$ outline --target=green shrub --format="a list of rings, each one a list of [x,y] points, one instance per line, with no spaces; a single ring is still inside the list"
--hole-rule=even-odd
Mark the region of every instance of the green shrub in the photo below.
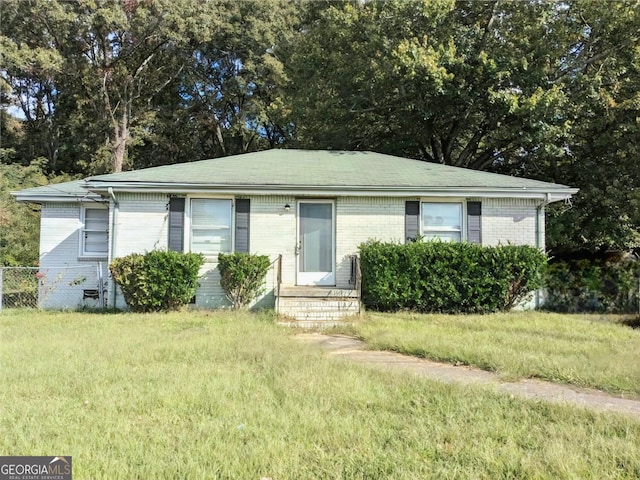
[[[254,299],[264,291],[264,280],[270,265],[270,261],[268,256],[237,252],[230,254],[219,254],[218,258],[219,262],[218,266],[220,271],[221,277],[220,283],[227,297],[232,304],[234,309],[246,308]]]
[[[550,264],[545,279],[546,295],[544,309],[560,312],[581,312],[626,313],[636,312],[638,307],[638,293],[640,273],[640,263],[631,261],[607,262],[600,260],[583,260],[555,261]]]
[[[144,254],[133,254],[115,259],[110,265],[110,270],[114,280],[120,287],[126,302],[130,309],[135,312],[145,312],[169,310],[176,310],[189,303],[196,291],[199,270],[204,262],[204,257],[200,254],[153,250]]]
[[[541,273],[547,259],[539,249],[528,246],[513,246],[483,247],[467,243],[415,242],[406,245],[370,241],[359,245],[362,273],[363,302],[368,308],[385,311],[408,309],[424,312],[467,313],[481,313],[507,310],[526,299],[529,294],[541,286]]]

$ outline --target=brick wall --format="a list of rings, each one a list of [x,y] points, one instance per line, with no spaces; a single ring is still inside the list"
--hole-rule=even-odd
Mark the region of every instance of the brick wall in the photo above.
[[[482,199],[482,229],[483,245],[490,246],[510,243],[514,245],[536,245],[537,206],[540,201],[525,199]],[[544,224],[540,227],[544,230]]]
[[[349,288],[350,262],[349,256],[357,253],[359,244],[373,238],[382,241],[391,241],[404,242],[404,211],[406,199],[393,197],[372,198],[368,197],[338,197],[336,209],[336,245],[337,275],[336,279],[338,287]]]
[[[167,224],[168,218],[168,195],[156,194],[119,194],[117,197],[119,204],[117,231],[117,237],[115,238],[116,256],[120,257],[133,253],[143,253],[150,250],[167,248],[168,236]]]
[[[395,197],[376,198],[341,196],[335,199],[336,225],[336,285],[341,288],[349,288],[350,268],[349,256],[356,253],[359,244],[370,239],[404,242],[404,215],[405,201],[418,199]],[[250,229],[250,249],[252,253],[264,254],[275,260],[279,254],[283,254],[282,271],[283,284],[296,284],[296,247],[297,237],[296,198],[292,196],[248,196],[251,200]],[[115,240],[115,254],[119,257],[135,252],[141,253],[154,249],[167,249],[168,196],[160,194],[120,194],[117,233]],[[537,201],[522,199],[482,199],[482,231],[484,245],[511,244],[536,244],[536,213]],[[77,265],[92,259],[78,259],[80,216],[80,205],[76,203],[48,203],[42,207],[41,250],[41,264],[47,266]],[[198,306],[217,307],[229,305],[219,285],[219,275],[216,258],[208,258],[202,270],[197,302]],[[273,268],[268,274],[266,294],[258,301],[260,305],[273,306],[273,289],[276,282],[276,272]],[[122,308],[125,302],[119,294],[117,305]],[[290,204],[290,211],[285,211],[285,204]]]
[[[42,205],[41,214],[39,270],[39,308],[62,309],[99,306],[97,301],[84,299],[83,294],[85,289],[97,290],[98,286],[98,268],[102,267],[103,277],[107,274],[107,259],[99,257],[80,257],[81,206],[79,202],[60,203],[54,202],[49,202]]]
[[[80,215],[80,203],[46,203],[42,205],[41,214],[40,243],[40,265],[48,267],[67,266],[79,265]]]

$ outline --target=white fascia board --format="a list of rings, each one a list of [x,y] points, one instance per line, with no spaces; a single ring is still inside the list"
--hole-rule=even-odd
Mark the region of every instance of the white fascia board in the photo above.
[[[574,188],[545,189],[541,188],[518,188],[462,187],[428,188],[418,189],[414,187],[325,186],[277,185],[238,185],[142,183],[135,182],[125,183],[102,183],[88,182],[86,186],[90,191],[98,193],[107,193],[109,187],[119,192],[136,193],[198,194],[204,192],[213,194],[260,195],[329,196],[355,196],[406,197],[424,196],[441,197],[519,198],[546,199],[552,202],[568,199],[579,190]]]
[[[102,196],[94,194],[82,195],[83,196],[65,195],[41,195],[22,194],[19,192],[11,192],[11,195],[15,197],[17,202],[33,203],[62,202],[70,203],[77,202],[108,202]]]

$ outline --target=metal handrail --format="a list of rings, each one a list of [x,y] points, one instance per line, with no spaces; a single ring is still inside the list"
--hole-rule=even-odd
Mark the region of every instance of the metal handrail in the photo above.
[[[353,285],[358,294],[358,298],[362,297],[361,296],[362,272],[361,271],[360,259],[358,255],[350,255],[351,269],[351,273],[349,283]]]
[[[280,291],[282,280],[282,254],[280,254],[271,262],[270,267],[275,268],[276,278],[276,282],[274,287],[275,301],[275,310],[277,314],[279,310],[279,303]]]
[[[362,290],[362,275],[360,259],[357,255],[355,259],[356,267],[356,290],[358,293],[358,298],[361,299],[362,295],[361,296]]]
[[[277,258],[277,262],[276,285],[276,296],[279,297],[280,295],[280,288],[282,281],[282,254],[279,254]]]

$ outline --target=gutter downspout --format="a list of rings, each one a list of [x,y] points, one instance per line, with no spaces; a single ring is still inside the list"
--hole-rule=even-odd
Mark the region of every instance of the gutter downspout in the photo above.
[[[551,203],[551,193],[546,193],[545,199],[536,207],[536,247],[544,253],[545,251],[545,236],[544,232],[545,212],[545,207]],[[535,297],[535,309],[542,307],[543,295],[541,290],[537,290]]]
[[[108,192],[114,206],[112,218],[111,233],[111,250],[109,260],[109,265],[115,257],[116,247],[117,230],[119,207],[119,203],[114,194],[112,187],[108,187]],[[112,278],[110,282],[109,303],[109,308],[115,308],[116,304],[116,285]]]

